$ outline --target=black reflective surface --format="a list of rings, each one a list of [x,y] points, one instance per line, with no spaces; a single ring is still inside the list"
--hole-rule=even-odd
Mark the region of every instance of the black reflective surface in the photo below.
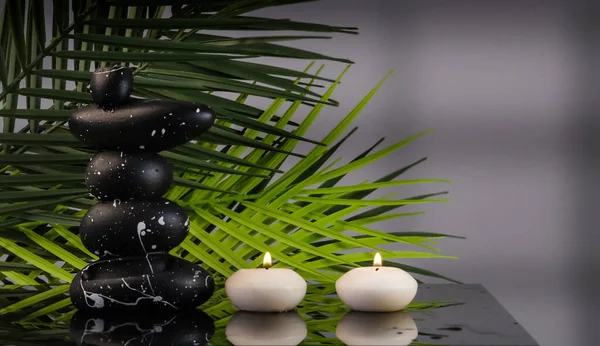
[[[535,346],[536,342],[482,285],[431,284],[420,286],[416,299],[405,311],[393,313],[368,313],[350,312],[336,296],[332,286],[309,286],[307,296],[295,312],[277,314],[237,312],[226,298],[222,289],[216,291],[212,299],[196,312],[183,314],[153,314],[149,313],[104,315],[76,312],[60,288],[40,287],[0,287],[0,345],[28,346],[91,345],[97,346],[138,345],[164,346],[169,345],[405,345],[456,345]],[[27,307],[13,305],[19,302]]]

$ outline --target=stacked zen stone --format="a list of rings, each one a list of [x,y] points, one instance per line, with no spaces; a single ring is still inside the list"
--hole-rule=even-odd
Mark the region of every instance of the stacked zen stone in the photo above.
[[[211,127],[215,119],[214,112],[207,106],[190,102],[167,100],[138,100],[129,98],[133,87],[133,75],[130,69],[118,66],[95,70],[90,85],[95,105],[75,110],[69,121],[70,132],[88,146],[101,151],[92,157],[87,167],[85,180],[90,193],[99,199],[99,203],[88,210],[80,225],[80,236],[86,248],[101,258],[91,263],[75,276],[70,288],[71,299],[77,308],[83,310],[108,310],[156,308],[161,307],[179,310],[193,309],[207,300],[213,294],[214,284],[211,276],[199,266],[167,254],[172,249],[181,243],[188,233],[190,221],[185,210],[161,196],[166,193],[172,182],[172,168],[165,158],[156,153],[188,142]]]

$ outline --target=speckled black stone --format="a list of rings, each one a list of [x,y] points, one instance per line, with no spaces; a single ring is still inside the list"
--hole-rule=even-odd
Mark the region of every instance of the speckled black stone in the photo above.
[[[79,310],[98,311],[125,310],[134,311],[163,309],[177,311],[191,310],[208,300],[214,291],[214,283],[212,278],[207,272],[197,265],[164,253],[143,256],[103,260],[91,263],[75,276],[70,287],[70,296],[73,303]]]
[[[73,135],[87,145],[95,149],[120,150],[136,150],[159,152],[183,144],[199,136],[213,125],[215,119],[215,115],[212,109],[205,105],[185,101],[165,100],[130,100],[129,102],[118,107],[113,110],[106,110],[93,106],[78,109],[74,111],[69,121],[69,129]]]
[[[90,83],[90,87],[93,101],[101,107],[109,109],[120,105],[129,99],[133,88],[133,74],[131,69],[121,66],[114,66],[110,67],[96,69],[92,76]]]
[[[101,202],[90,208],[81,221],[79,230],[82,241],[86,248],[100,256],[118,256],[141,255],[152,252],[168,251],[175,247],[183,241],[188,233],[189,227],[189,221],[186,211],[176,204],[165,199],[140,201],[136,200],[128,201]]]
[[[168,191],[173,179],[172,167],[165,158],[156,153],[143,152],[102,151],[98,153],[91,158],[86,170],[85,181],[90,193],[97,198],[105,201],[118,199],[122,200],[137,199],[154,199],[159,198]]]
[[[133,346],[140,345],[149,346],[153,345],[160,346],[199,346],[207,344],[215,332],[214,322],[206,313],[197,310],[176,314],[159,314],[137,313],[126,314],[112,313],[96,313],[85,311],[79,311],[75,313],[70,322],[71,339],[79,345],[96,346],[107,346],[122,345]]]

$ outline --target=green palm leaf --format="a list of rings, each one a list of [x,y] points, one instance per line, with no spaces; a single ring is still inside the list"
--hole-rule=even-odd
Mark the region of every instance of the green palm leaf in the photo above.
[[[436,232],[403,232],[385,233],[377,229],[378,222],[423,214],[419,211],[388,213],[398,208],[444,201],[435,193],[394,200],[391,195],[366,199],[373,192],[415,184],[448,183],[442,179],[395,179],[423,159],[373,181],[352,185],[340,185],[344,177],[388,157],[428,131],[380,149],[383,138],[367,149],[359,149],[357,157],[344,165],[336,150],[351,142],[353,122],[391,73],[373,88],[325,137],[319,140],[306,136],[315,120],[338,102],[332,98],[349,66],[336,78],[321,77],[324,65],[314,68],[314,61],[302,70],[266,64],[259,58],[324,60],[334,63],[352,63],[347,59],[287,46],[288,41],[326,39],[336,35],[357,33],[356,28],[249,16],[251,10],[293,3],[289,0],[163,1],[76,1],[68,2],[54,1],[51,8],[35,0],[7,1],[0,11],[0,115],[3,119],[0,145],[0,285],[38,285],[42,277],[57,288],[34,295],[0,310],[0,314],[22,310],[28,321],[68,320],[72,310],[64,296],[65,285],[84,264],[98,258],[84,247],[78,235],[79,222],[89,207],[97,203],[84,187],[84,168],[94,152],[69,134],[66,123],[73,109],[91,103],[88,82],[93,69],[117,63],[134,68],[134,97],[184,100],[209,104],[217,113],[217,125],[192,142],[162,153],[174,167],[174,184],[165,196],[189,210],[192,225],[189,237],[170,253],[201,265],[220,281],[239,269],[260,266],[263,252],[270,251],[279,262],[275,265],[292,267],[309,280],[330,284],[347,269],[363,265],[373,257],[369,250],[382,252],[386,259],[414,274],[452,280],[436,273],[394,262],[403,258],[448,258],[429,245],[429,240],[455,237]],[[230,38],[228,31],[247,31],[251,34]],[[419,248],[404,251],[392,250],[397,244]],[[45,309],[24,312],[41,302],[47,302]],[[283,169],[291,156],[299,159],[290,169]],[[257,106],[254,99],[268,100],[268,107]],[[220,311],[226,319],[229,307],[224,304]],[[219,29],[221,36],[210,33]],[[300,114],[307,107],[307,115]]]

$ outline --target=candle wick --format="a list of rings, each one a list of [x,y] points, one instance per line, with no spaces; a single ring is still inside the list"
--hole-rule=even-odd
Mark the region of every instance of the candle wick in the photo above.
[[[378,267],[378,269],[377,267],[375,271],[377,271],[381,268]]]

